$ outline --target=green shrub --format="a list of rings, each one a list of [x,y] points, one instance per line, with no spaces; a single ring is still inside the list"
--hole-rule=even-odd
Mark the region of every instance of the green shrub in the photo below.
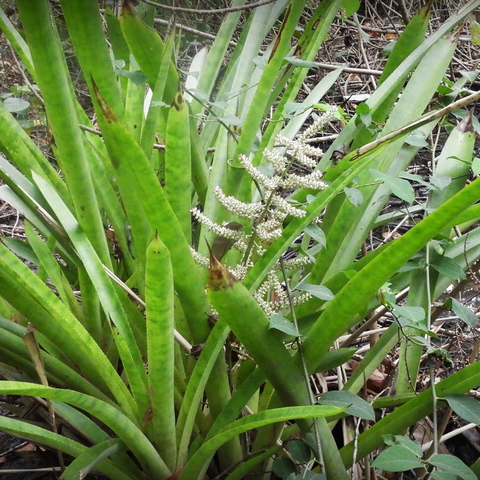
[[[60,2],[68,34],[93,103],[95,124],[78,103],[48,0],[16,0],[23,28],[20,35],[0,9],[0,25],[43,97],[58,172],[0,102],[0,148],[7,159],[0,157],[0,197],[24,214],[27,243],[5,237],[0,245],[0,351],[1,393],[45,398],[49,416],[41,425],[10,417],[0,417],[0,428],[55,449],[74,458],[62,476],[68,480],[96,470],[113,479],[158,478],[202,479],[206,475],[232,479],[272,470],[283,478],[349,479],[348,469],[383,445],[383,435],[401,435],[411,425],[432,412],[447,395],[463,394],[480,383],[480,364],[473,363],[417,396],[412,395],[424,345],[433,356],[429,340],[431,304],[479,257],[478,228],[453,236],[452,227],[478,219],[479,179],[465,186],[473,157],[474,138],[470,116],[451,132],[429,186],[428,202],[417,207],[426,216],[401,237],[355,260],[370,231],[393,218],[380,213],[392,193],[410,205],[415,200],[410,182],[424,181],[404,172],[440,118],[477,100],[480,94],[464,95],[465,75],[422,117],[438,90],[455,50],[457,33],[451,33],[480,2],[472,1],[425,40],[429,6],[414,17],[394,47],[377,89],[349,120],[339,108],[321,102],[342,71],[341,67],[325,76],[299,105],[297,95],[336,14],[351,2],[327,0],[314,9],[298,41],[294,39],[307,2],[279,0],[251,10],[233,52],[227,51],[241,13],[228,12],[204,62],[200,53],[190,74],[187,92],[175,59],[175,31],[165,41],[142,21],[134,7],[126,1],[118,17],[107,8],[103,16],[95,0],[64,0]],[[373,311],[389,311],[394,319],[339,392],[324,394],[318,403],[309,384],[309,376],[339,367],[353,357],[352,338],[340,342]],[[402,349],[395,396],[371,405],[357,395],[368,377],[400,339]],[[400,406],[339,450],[330,430],[337,421],[352,417],[375,421],[374,409],[382,403]],[[326,153],[310,146],[307,139],[339,118],[348,122]],[[411,285],[407,305],[399,305],[395,293]],[[349,144],[350,152],[335,165],[332,152]],[[461,319],[474,322],[465,307],[451,301]],[[316,108],[321,113],[309,129],[302,128]],[[34,273],[20,258],[27,259],[38,267]],[[144,101],[148,89],[152,92],[148,110]],[[290,440],[300,432],[306,442]],[[256,440],[244,434],[256,428]],[[299,164],[310,172],[298,175]]]

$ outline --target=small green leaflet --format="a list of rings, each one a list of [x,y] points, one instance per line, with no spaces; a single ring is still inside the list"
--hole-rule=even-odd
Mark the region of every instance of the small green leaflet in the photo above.
[[[14,97],[8,97],[10,98],[6,98],[3,102],[7,110],[11,113],[19,113],[24,112],[30,107],[30,103],[22,99]]]
[[[300,114],[304,112],[310,108],[309,106],[302,103],[294,102],[287,102],[285,105],[284,110],[287,115],[291,115]]]
[[[233,115],[225,115],[227,116],[217,118],[220,120],[224,123],[228,125],[240,126],[242,125],[241,121],[237,116]]]
[[[361,122],[367,127],[371,126],[372,121],[372,117],[370,111],[370,107],[365,103],[361,103],[356,107],[355,112],[358,116]]]
[[[332,300],[334,296],[330,289],[324,286],[318,285],[312,285],[303,283],[296,286],[295,289],[296,290],[306,291],[318,299],[327,301]]]
[[[408,448],[402,445],[394,445],[382,452],[372,463],[373,467],[393,472],[399,472],[422,467],[423,465],[420,461],[417,455]]]
[[[425,312],[422,307],[402,306],[396,305],[392,305],[395,314],[404,318],[407,320],[410,320],[414,322],[418,322],[424,320],[425,316]]]
[[[268,62],[268,55],[264,55],[262,56],[258,56],[253,59],[253,62],[256,66],[258,68],[261,70],[264,70]]]
[[[397,435],[387,434],[383,435],[384,441],[386,445],[400,445],[408,449],[419,458],[423,455],[423,453],[421,445],[417,443],[402,435]]]
[[[405,141],[408,145],[416,147],[423,148],[428,146],[428,144],[425,138],[426,138],[423,132],[417,130],[413,132],[407,137]]]
[[[302,466],[300,474],[293,474],[288,477],[287,480],[327,480],[326,476],[323,474],[317,473],[310,470]]]
[[[140,70],[134,71],[130,71],[121,69],[114,72],[117,74],[126,77],[131,81],[137,86],[141,86],[145,84],[147,80],[147,76],[142,72]]]
[[[363,196],[360,190],[355,188],[344,187],[344,191],[345,193],[347,198],[353,205],[357,207],[361,205],[363,201]]]
[[[381,56],[384,57],[388,57],[392,51],[396,43],[396,41],[390,41],[383,49],[381,53]]]
[[[311,224],[305,228],[304,232],[317,242],[323,247],[326,245],[326,238],[324,232],[317,225],[313,224]]]
[[[436,471],[431,473],[430,478],[433,480],[458,480],[458,477],[455,475],[450,474],[445,472]]]
[[[279,457],[274,460],[272,467],[273,473],[282,479],[285,480],[292,474],[296,474],[295,464],[288,458],[283,457]]]
[[[375,180],[380,180],[384,182],[387,187],[391,190],[394,195],[411,205],[413,203],[415,196],[413,188],[408,181],[389,175],[374,169],[369,170]]]
[[[432,185],[440,191],[447,187],[451,182],[452,181],[451,177],[447,176],[430,176],[429,180]]]
[[[422,185],[431,190],[434,188],[430,183],[424,181],[421,176],[416,174],[412,174],[408,172],[404,172],[400,173],[399,177],[404,179],[414,181]]]
[[[472,164],[472,170],[475,176],[476,176],[480,175],[480,158],[476,157],[474,157]]]
[[[208,95],[205,91],[195,88],[190,88],[189,90],[188,88],[188,93],[192,94],[192,95],[201,100],[207,101],[209,100],[209,96]]]
[[[354,393],[347,391],[332,391],[323,394],[318,403],[322,405],[331,405],[343,407],[348,406],[346,413],[350,415],[365,419],[374,421],[375,417],[374,410],[370,404]]]
[[[358,0],[343,0],[342,5],[342,7],[345,11],[346,16],[348,17],[352,15],[356,12],[357,12],[360,6],[360,1]]]
[[[114,59],[113,62],[114,66],[116,70],[118,69],[122,69],[124,68],[126,64],[124,60],[122,59]]]
[[[479,73],[479,72],[475,70],[471,71],[460,70],[459,73],[470,82],[471,82],[475,81]]]
[[[468,395],[462,395],[456,394],[454,395],[449,395],[443,398],[448,402],[451,409],[457,414],[461,417],[468,422],[473,423],[480,425],[480,402]]]
[[[452,310],[457,316],[469,326],[473,327],[477,324],[478,320],[477,316],[468,308],[461,303],[457,300],[453,298],[448,298],[444,304],[445,307]]]
[[[304,441],[298,440],[294,440],[292,441],[288,441],[286,448],[291,455],[294,460],[300,464],[308,462],[311,458],[312,454],[310,448]]]
[[[441,471],[455,475],[460,478],[464,480],[477,480],[477,477],[470,468],[457,457],[452,455],[442,454],[434,454],[429,458],[428,462],[436,467]]]
[[[318,65],[314,62],[304,60],[300,59],[295,56],[288,56],[290,57],[285,57],[285,62],[286,60],[289,64],[290,63],[296,67],[305,68],[318,68]]]
[[[441,274],[449,278],[457,280],[466,278],[466,275],[461,267],[452,259],[448,257],[444,256],[439,257],[434,259],[430,266]]]
[[[442,362],[446,365],[450,367],[451,367],[455,366],[452,360],[450,352],[448,350],[440,348],[434,348],[433,349],[431,345],[427,347],[427,355],[430,357],[434,357]]]
[[[170,106],[166,103],[162,101],[152,101],[150,105],[152,107],[156,106],[163,107],[168,107]]]
[[[299,337],[300,333],[296,329],[294,324],[286,318],[278,314],[273,314],[271,318],[270,323],[269,329],[275,329],[280,331],[290,336]]]

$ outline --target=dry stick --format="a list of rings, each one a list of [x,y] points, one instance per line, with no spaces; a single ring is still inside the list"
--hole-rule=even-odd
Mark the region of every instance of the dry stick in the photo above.
[[[366,331],[380,318],[386,314],[388,310],[384,305],[375,310],[374,315],[364,323],[356,330],[344,340],[339,344],[340,348],[348,347],[349,346]],[[397,302],[402,299],[405,298],[409,290],[409,286],[395,296]]]
[[[372,32],[384,34],[400,34],[403,32],[400,32],[396,29],[382,28],[370,26],[364,26],[365,30],[368,32]],[[344,22],[352,26],[356,26],[355,22],[351,20],[345,19]]]
[[[1,472],[3,474],[24,473],[28,472],[29,473],[52,472],[60,472],[63,470],[62,467],[43,467],[41,468],[37,468],[31,469],[27,468],[23,469],[22,468],[18,469],[2,469]]]
[[[372,76],[372,75],[381,76],[383,72],[382,70],[378,70],[367,68],[346,67],[344,64],[332,64],[317,62],[312,62],[319,68],[330,70],[335,70],[339,68],[343,69],[342,73],[349,73],[364,74]]]
[[[145,302],[132,290],[120,279],[110,270],[103,264],[103,267],[108,276],[124,290],[134,299],[140,304],[144,307],[146,306]],[[192,345],[174,328],[174,338],[185,351],[190,354],[192,350]]]
[[[447,440],[448,440],[469,430],[477,427],[478,425],[475,423],[470,423],[466,425],[456,429],[446,434],[441,436],[439,443],[443,443]],[[422,451],[426,451],[432,446],[433,442],[434,441],[430,441],[422,445]]]
[[[408,24],[410,20],[409,16],[404,0],[397,0],[397,2],[396,2],[400,10],[401,15],[403,20],[406,25]]]
[[[103,135],[101,131],[91,127],[82,124],[78,124],[80,129],[96,135],[101,137]],[[166,146],[164,144],[160,144],[154,143],[153,146],[154,149],[163,150],[165,150]],[[207,149],[207,152],[210,153],[215,151],[215,147],[211,147]]]
[[[368,0],[366,0],[366,2],[372,9],[373,14],[381,21],[379,22],[383,22],[384,20],[377,11],[377,9],[376,8],[372,8]],[[387,14],[389,13],[385,11],[387,17],[392,26],[393,30],[395,30],[396,33],[399,37],[400,33],[397,28],[391,17]],[[384,5],[382,1],[382,5]]]
[[[206,38],[213,41],[216,39],[216,35],[201,31],[184,25],[179,23],[174,23],[175,28],[177,28],[193,34],[197,36]],[[170,22],[166,20],[158,18],[154,18],[154,23],[165,26],[169,26]],[[233,41],[229,41],[229,45],[233,47],[237,46],[237,42]]]
[[[370,67],[367,55],[364,46],[364,44],[362,36],[362,27],[358,19],[358,17],[356,13],[353,16],[354,20],[357,25],[359,36],[359,43],[358,41],[360,51],[367,69],[370,69]],[[370,80],[374,89],[376,89],[377,85],[376,84],[375,79],[371,74],[370,76]]]
[[[272,3],[277,0],[263,0],[246,5],[242,6],[234,7],[230,7],[218,9],[194,9],[179,7],[170,6],[158,3],[151,0],[142,0],[144,3],[158,7],[168,10],[176,12],[180,12],[198,14],[203,14],[224,13],[235,12],[255,8]]]
[[[24,69],[21,65],[17,57],[16,53],[11,44],[9,41],[7,41],[13,58],[16,65],[25,83],[29,88],[34,96],[39,100],[42,105],[44,105],[44,101],[43,99],[25,74]]]
[[[353,151],[349,160],[353,161],[373,150],[380,145],[393,139],[411,132],[420,127],[429,123],[434,120],[440,118],[453,111],[464,107],[480,99],[480,90],[443,108],[425,116],[419,120],[393,131],[384,136],[369,143]]]

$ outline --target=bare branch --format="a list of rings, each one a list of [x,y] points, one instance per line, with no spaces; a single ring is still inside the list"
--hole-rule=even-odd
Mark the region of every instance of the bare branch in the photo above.
[[[197,14],[209,14],[226,13],[240,11],[255,8],[272,3],[277,0],[263,0],[245,5],[236,7],[229,7],[218,9],[193,9],[180,7],[176,7],[162,4],[155,2],[151,0],[142,0],[144,3],[158,7],[164,9],[176,12],[192,13]]]

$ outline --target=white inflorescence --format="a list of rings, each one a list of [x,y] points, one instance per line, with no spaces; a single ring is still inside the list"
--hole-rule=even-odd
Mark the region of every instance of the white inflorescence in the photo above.
[[[245,155],[240,155],[239,160],[244,169],[255,182],[261,193],[262,200],[254,203],[245,203],[232,196],[226,195],[220,186],[215,186],[213,192],[220,204],[234,216],[252,221],[252,233],[248,235],[241,231],[228,228],[226,224],[216,224],[196,208],[192,209],[192,216],[215,234],[235,241],[233,248],[237,249],[243,257],[241,264],[228,269],[239,281],[243,280],[258,258],[264,254],[269,245],[282,236],[284,220],[289,216],[299,218],[303,217],[307,214],[302,204],[294,204],[286,198],[287,192],[301,188],[316,190],[323,190],[327,185],[322,179],[322,172],[315,170],[318,160],[323,154],[322,150],[306,143],[306,140],[319,131],[334,118],[337,109],[333,107],[318,118],[312,125],[294,139],[279,134],[276,138],[276,148],[263,150],[263,159],[273,167],[274,173],[269,176],[253,165],[251,159]],[[266,314],[270,316],[279,311],[289,308],[289,299],[285,288],[279,280],[281,266],[277,262],[254,294],[255,298]],[[308,256],[299,256],[283,262],[285,270],[298,270],[312,263]],[[293,295],[292,304],[297,305],[310,299],[311,295],[307,291]],[[208,268],[210,262],[208,258],[192,250],[192,254],[198,265]],[[311,171],[301,176],[291,171],[299,165]]]
[[[289,203],[286,199],[277,195],[273,195],[271,201],[272,205],[274,205],[283,212],[285,217],[289,215],[300,218],[304,217],[306,214],[305,210],[300,209],[295,207]]]
[[[256,228],[256,233],[259,239],[267,243],[271,243],[282,236],[282,232],[281,223],[277,219],[273,218],[260,223]]]
[[[252,164],[249,158],[242,154],[238,157],[240,162],[250,176],[255,181],[266,190],[272,191],[276,189],[278,185],[280,178],[279,176],[269,177],[261,172],[256,168]]]
[[[326,188],[327,184],[321,180],[323,173],[315,169],[311,174],[305,176],[301,176],[294,174],[290,174],[279,182],[282,187],[286,189],[302,188],[306,188],[310,189],[319,190]]]
[[[308,266],[312,263],[311,259],[307,256],[298,256],[296,257],[288,260],[284,260],[283,263],[285,270],[293,269],[297,269]],[[276,270],[280,270],[281,268],[281,263],[276,263],[273,268]]]
[[[241,232],[234,230],[222,225],[219,225],[215,223],[196,208],[192,208],[191,212],[195,219],[197,220],[217,235],[229,239],[236,240],[240,240],[243,235]]]
[[[311,125],[301,134],[296,137],[301,142],[311,137],[316,133],[322,130],[325,125],[335,119],[335,115],[337,112],[338,108],[333,106],[323,114]]]
[[[261,202],[251,203],[245,203],[238,200],[234,197],[225,195],[222,190],[219,186],[214,186],[214,193],[219,201],[227,210],[236,215],[243,218],[252,219],[257,217],[263,212],[264,206]]]
[[[192,254],[194,260],[196,264],[204,268],[210,268],[210,262],[209,258],[208,258],[195,250],[194,248],[190,247],[190,250]]]

